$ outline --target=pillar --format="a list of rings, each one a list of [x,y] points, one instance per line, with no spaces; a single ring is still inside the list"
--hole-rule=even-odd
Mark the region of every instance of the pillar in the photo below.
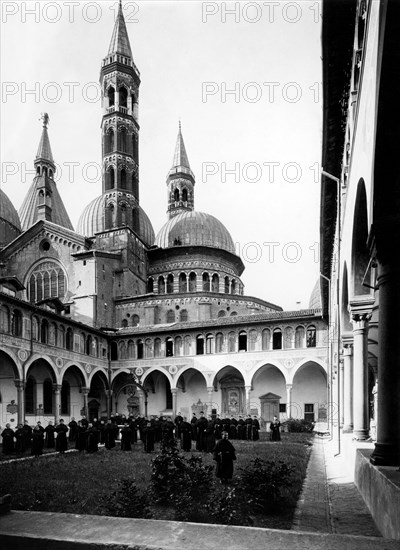
[[[208,399],[208,401],[207,414],[211,415],[212,414],[212,410],[213,398],[214,387],[213,386],[211,387],[207,387]]]
[[[339,389],[338,387],[339,395],[339,426],[342,428],[344,424],[344,411],[343,407],[344,395],[344,361],[342,357],[339,357],[339,374],[340,372],[339,381]]]
[[[55,424],[58,424],[60,416],[61,404],[61,390],[62,386],[57,384],[53,386],[55,398],[55,405],[54,420]]]
[[[292,391],[293,385],[291,384],[286,384],[286,390],[287,394],[286,403],[287,401],[286,409],[286,413],[288,418],[291,418],[292,416],[292,410],[291,412],[292,404]]]
[[[400,308],[400,289],[399,285],[400,267],[389,254],[385,264],[378,262],[379,314],[378,343],[378,391],[377,404],[378,408],[377,421],[377,439],[374,450],[370,459],[374,465],[396,466],[400,465],[400,404],[399,400],[400,390],[400,340],[399,336],[400,322],[399,312]],[[393,252],[395,257],[398,252]]]
[[[353,336],[353,386],[354,390],[353,403],[353,415],[354,423],[353,434],[356,439],[361,440],[368,439],[369,435],[368,400],[368,324],[372,313],[364,311],[352,312]]]
[[[353,347],[351,343],[344,343],[343,366],[343,398],[342,402],[343,416],[343,432],[348,433],[353,431]]]
[[[250,408],[251,410],[250,403],[250,396],[251,386],[245,386],[245,390],[246,400],[245,404],[246,414],[250,414]]]
[[[173,388],[172,390],[171,388],[172,398],[172,403],[173,417],[175,418],[177,414],[177,388]]]
[[[110,418],[112,409],[112,390],[107,390],[106,393],[106,404],[107,418]]]
[[[82,390],[84,404],[83,405],[84,413],[87,419],[89,420],[88,407],[87,397],[89,392],[89,388],[83,387]]]
[[[25,396],[24,392],[25,386],[23,381],[19,380],[15,380],[14,383],[17,389],[17,404],[18,408],[17,413],[17,424],[22,424],[24,423],[25,415]]]

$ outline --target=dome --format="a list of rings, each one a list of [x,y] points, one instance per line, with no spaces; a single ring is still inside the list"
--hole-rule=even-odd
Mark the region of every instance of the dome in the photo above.
[[[155,244],[162,248],[169,248],[175,246],[204,246],[223,249],[233,254],[236,254],[235,247],[231,235],[222,223],[218,219],[211,215],[202,212],[188,211],[179,214],[171,218],[161,229],[156,237]]]
[[[309,309],[321,309],[322,307],[321,295],[320,288],[320,282],[319,278],[316,282],[316,283],[310,296],[309,305]]]
[[[5,193],[0,188],[0,247],[8,244],[18,236],[21,232],[21,226],[18,214],[11,201]]]
[[[88,204],[79,219],[76,232],[87,237],[91,237],[100,232],[104,231],[104,196],[101,195]],[[139,206],[138,208],[139,215],[138,222],[139,227],[137,232],[140,238],[144,241],[147,246],[153,245],[155,238],[153,227],[145,211]]]

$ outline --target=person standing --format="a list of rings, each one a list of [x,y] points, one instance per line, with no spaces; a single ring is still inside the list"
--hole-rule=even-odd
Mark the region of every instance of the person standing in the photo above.
[[[175,430],[175,437],[178,439],[180,439],[181,433],[181,425],[183,422],[183,418],[180,411],[175,418],[174,422],[176,427]]]
[[[68,428],[65,424],[63,419],[60,419],[59,423],[55,428],[55,430],[57,434],[56,443],[56,451],[57,451],[61,454],[63,454],[68,448],[67,436]]]
[[[191,451],[192,435],[192,429],[191,424],[187,421],[187,417],[183,417],[183,421],[180,424],[181,443],[181,447],[183,451],[187,452]]]
[[[204,413],[205,412],[201,411],[200,416],[197,423],[197,432],[196,449],[199,451],[206,451],[206,432],[208,424],[208,420],[204,417]]]
[[[78,423],[76,439],[75,445],[75,449],[76,449],[80,452],[84,451],[86,448],[87,430],[86,428],[80,420]]]
[[[147,422],[147,425],[145,429],[144,427],[143,433],[143,437],[144,451],[148,453],[154,451],[154,429],[152,426],[151,422]]]
[[[78,424],[75,419],[73,416],[68,424],[70,432],[69,430],[68,440],[71,442],[75,442],[77,437],[77,432]]]
[[[256,415],[255,414],[252,420],[252,437],[253,441],[258,441],[259,439],[259,437],[260,425]]]
[[[124,451],[128,451],[132,450],[131,443],[131,433],[132,435],[131,429],[128,424],[128,422],[125,422],[124,426],[121,430],[121,450]]]
[[[86,449],[88,453],[98,452],[98,444],[99,436],[97,428],[91,423],[88,423],[88,428],[86,432]]]
[[[44,430],[45,436],[45,442],[46,448],[52,448],[52,450],[55,446],[55,428],[51,420],[50,422],[49,420],[48,425]]]
[[[44,441],[44,437],[45,429],[41,426],[41,422],[38,421],[32,432],[32,439],[31,454],[37,457],[43,454]]]
[[[15,449],[16,453],[24,453],[25,451],[25,436],[22,423],[21,425],[20,423],[15,431],[15,438],[16,440],[15,445]]]
[[[3,454],[12,454],[14,451],[14,438],[15,434],[14,431],[9,423],[7,423],[6,426],[1,435],[2,436],[3,448]]]
[[[236,454],[235,449],[231,442],[228,439],[228,432],[223,431],[221,435],[222,437],[216,444],[214,448],[213,454],[213,458],[216,462],[216,477],[219,478],[221,483],[225,483],[233,477],[233,461],[236,460]]]
[[[32,428],[29,424],[27,420],[26,421],[25,419],[23,428],[25,437],[25,449],[29,449],[31,446],[32,432]]]
[[[277,417],[278,416],[274,416],[273,420],[270,424],[270,440],[273,441],[279,441],[281,440],[280,431],[280,425],[281,425]]]

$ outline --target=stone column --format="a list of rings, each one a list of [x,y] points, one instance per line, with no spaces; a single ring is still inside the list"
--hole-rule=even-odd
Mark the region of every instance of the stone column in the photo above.
[[[139,405],[139,413],[141,416],[145,416],[144,398],[144,394],[143,391],[138,389]]]
[[[106,393],[106,404],[107,418],[110,418],[112,409],[112,390],[107,390]]]
[[[177,414],[177,388],[173,388],[172,390],[171,388],[172,398],[172,403],[173,417],[175,418]]]
[[[343,432],[348,433],[353,431],[353,347],[351,343],[344,343],[343,372],[343,384],[344,382],[342,407],[343,411]]]
[[[60,416],[61,406],[61,390],[62,386],[60,385],[53,385],[53,387],[55,398],[55,403],[54,420],[55,424],[58,424]]]
[[[363,440],[368,439],[369,435],[368,400],[368,324],[372,313],[360,310],[356,312],[352,311],[353,336],[354,340],[353,363],[353,386],[354,390],[353,413],[354,423],[353,434],[357,440]]]
[[[291,412],[292,404],[292,391],[293,385],[291,384],[286,384],[287,397],[286,402],[287,400],[286,411],[287,417],[290,418],[292,417],[292,410]]]
[[[246,414],[250,414],[250,396],[251,386],[245,386],[246,401],[245,405],[246,410]]]
[[[399,399],[400,391],[400,339],[399,335],[400,325],[400,289],[399,285],[400,269],[396,256],[397,252],[393,252],[391,240],[386,263],[378,262],[378,277],[377,282],[379,291],[378,366],[378,386],[377,441],[370,460],[374,465],[398,466],[400,462],[400,403]]]
[[[211,415],[212,411],[213,395],[214,389],[213,385],[212,387],[207,387],[208,397],[208,401],[207,414]]]
[[[19,380],[15,380],[14,383],[17,389],[17,404],[18,408],[17,415],[17,424],[22,424],[24,423],[25,415],[25,396],[24,392],[25,386],[23,381]]]
[[[339,379],[340,382],[338,390],[339,390],[339,397],[340,397],[339,401],[340,405],[339,410],[339,426],[342,428],[344,424],[344,410],[343,406],[344,398],[344,362],[343,358],[339,357],[339,370],[340,374]]]
[[[87,419],[89,420],[88,407],[87,397],[89,392],[89,388],[83,387],[82,390],[83,397],[84,403],[83,405],[84,413]]]
[[[43,382],[36,382],[36,406],[35,415],[37,415],[37,412],[40,407],[38,406],[42,404],[41,411],[43,411],[44,407],[44,401]]]

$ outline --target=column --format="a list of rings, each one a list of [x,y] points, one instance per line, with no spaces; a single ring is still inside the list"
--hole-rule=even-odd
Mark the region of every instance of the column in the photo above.
[[[19,380],[14,380],[14,383],[17,389],[17,404],[18,408],[17,415],[17,424],[22,424],[24,423],[25,415],[25,396],[24,392],[25,386],[23,381]]]
[[[353,386],[354,390],[353,403],[353,413],[354,423],[353,434],[357,440],[363,440],[368,439],[369,435],[368,402],[368,324],[372,313],[363,311],[352,312],[353,336],[354,347],[353,354]]]
[[[339,426],[342,428],[344,424],[344,410],[343,406],[344,396],[344,361],[342,357],[339,357],[339,388],[338,388],[340,400],[339,398]]]
[[[343,432],[348,433],[353,431],[353,359],[353,347],[351,343],[344,343],[343,368],[343,399],[342,403],[343,415]]]
[[[58,424],[60,416],[61,404],[61,390],[62,386],[60,385],[53,385],[54,394],[55,398],[55,403],[54,420],[55,424]]]
[[[400,390],[400,340],[399,336],[400,324],[400,289],[399,285],[400,267],[396,262],[396,258],[392,259],[392,254],[397,255],[392,250],[390,241],[390,253],[388,253],[387,264],[378,263],[378,277],[377,282],[379,290],[378,369],[378,389],[377,404],[378,408],[377,421],[377,441],[370,460],[374,465],[398,466],[400,462],[400,404],[399,400]]]
[[[147,415],[145,411],[144,400],[144,395],[143,391],[138,389],[139,405],[139,414],[144,416],[148,416]]]
[[[110,418],[112,409],[112,390],[107,390],[106,393],[106,404],[107,418]]]
[[[246,414],[250,414],[250,408],[251,410],[250,403],[250,396],[251,386],[245,386],[245,391],[246,399],[245,406],[246,410]]]
[[[88,407],[87,397],[89,392],[89,388],[83,387],[82,390],[83,397],[84,403],[83,405],[84,413],[87,419],[89,420]]]
[[[291,384],[286,384],[287,397],[286,400],[287,404],[286,405],[286,414],[288,418],[291,418],[292,416],[292,410],[291,412],[292,404],[292,391],[293,385]]]
[[[172,403],[173,417],[175,418],[177,414],[177,388],[173,388],[172,390],[171,388],[172,398]]]
[[[207,414],[211,415],[212,413],[212,409],[213,397],[214,387],[213,386],[211,387],[207,387],[208,397],[208,403],[207,410]]]
[[[36,406],[35,415],[38,415],[38,411],[40,409],[39,415],[43,414],[44,404],[43,382],[36,382]],[[44,419],[39,419],[42,420]]]

